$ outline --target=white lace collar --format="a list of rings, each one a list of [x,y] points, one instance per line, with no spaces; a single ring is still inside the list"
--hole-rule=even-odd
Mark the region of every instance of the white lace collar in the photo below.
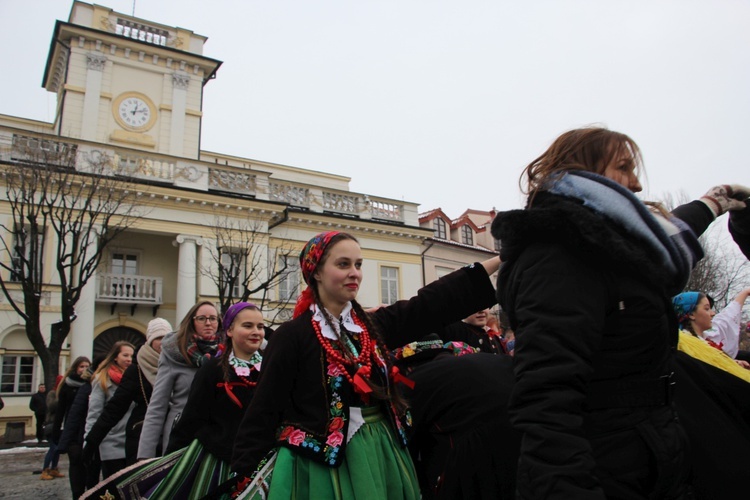
[[[333,329],[327,322],[323,313],[321,312],[316,304],[312,304],[311,309],[313,312],[313,320],[319,323],[322,335],[327,338],[332,340],[336,340],[339,338],[338,331],[338,325],[334,325]],[[358,333],[362,332],[362,328],[355,323],[352,314],[352,307],[351,303],[347,303],[342,311],[340,319],[342,322],[346,330],[353,333]]]

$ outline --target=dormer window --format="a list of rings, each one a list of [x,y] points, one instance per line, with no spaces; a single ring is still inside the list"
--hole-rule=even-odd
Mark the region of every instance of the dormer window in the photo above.
[[[434,236],[436,238],[442,239],[446,239],[446,223],[442,218],[438,217],[433,220]]]
[[[461,227],[462,243],[468,245],[472,245],[473,247],[473,233],[471,228],[469,225],[465,225]]]

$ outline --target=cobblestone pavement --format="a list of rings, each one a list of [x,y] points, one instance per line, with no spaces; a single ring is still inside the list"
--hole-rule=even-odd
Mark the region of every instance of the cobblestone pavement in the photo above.
[[[21,447],[0,450],[0,499],[67,500],[72,500],[68,477],[68,462],[67,455],[60,455],[59,470],[67,477],[41,481],[40,476],[46,451],[45,447]]]

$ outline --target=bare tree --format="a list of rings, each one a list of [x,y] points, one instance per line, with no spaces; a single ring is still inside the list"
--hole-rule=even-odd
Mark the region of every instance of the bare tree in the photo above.
[[[740,290],[750,285],[750,264],[746,258],[738,252],[731,242],[726,242],[719,227],[713,225],[699,238],[705,254],[692,271],[686,290],[698,290],[708,294],[715,300],[715,308],[720,311],[732,300]]]
[[[720,218],[706,230],[699,240],[705,254],[693,270],[685,290],[697,290],[709,294],[715,301],[715,308],[720,311],[733,299],[740,290],[750,285],[750,263],[739,251],[734,243],[727,236],[725,216]],[[670,210],[678,205],[685,203],[690,200],[685,192],[680,192],[675,195],[669,193],[663,196],[662,203]]]
[[[201,267],[201,274],[212,280],[217,287],[222,314],[234,303],[241,301],[248,301],[252,296],[262,310],[266,313],[266,305],[275,301],[275,313],[271,321],[275,323],[277,318],[291,301],[295,300],[299,284],[299,278],[296,252],[285,246],[271,248],[268,244],[268,233],[264,231],[260,220],[250,218],[242,219],[226,214],[216,214],[212,225],[216,244],[205,247],[210,255],[208,266]],[[275,297],[271,292],[284,284],[282,293]]]
[[[109,156],[97,151],[83,153],[73,144],[20,136],[15,136],[9,161],[0,164],[0,173],[5,189],[3,203],[11,211],[8,224],[0,223],[0,263],[0,287],[9,303],[25,322],[26,335],[41,360],[46,385],[51,388],[59,371],[59,355],[76,316],[75,308],[84,287],[94,275],[107,245],[139,218],[132,189],[128,181],[119,175]],[[41,329],[42,307],[45,297],[59,297],[60,320],[52,325],[48,344]]]

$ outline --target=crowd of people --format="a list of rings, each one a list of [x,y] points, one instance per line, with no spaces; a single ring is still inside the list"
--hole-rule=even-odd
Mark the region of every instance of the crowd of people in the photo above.
[[[729,230],[743,254],[750,254],[750,189],[735,184],[712,187],[702,198],[667,211],[662,205],[640,201],[641,151],[626,135],[594,126],[564,133],[521,174],[528,200],[524,209],[499,213],[492,223],[492,235],[502,243],[499,256],[457,270],[422,288],[414,297],[370,309],[356,301],[363,277],[361,244],[352,234],[329,230],[310,239],[300,253],[300,270],[306,287],[298,298],[292,319],[270,332],[257,305],[241,301],[221,313],[210,300],[195,303],[175,330],[160,317],[149,322],[144,347],[118,341],[103,360],[76,359],[59,384],[44,474],[58,473],[56,453],[70,453],[70,482],[74,498],[258,498],[508,499],[593,498],[652,499],[724,498],[744,488],[743,478],[750,465],[750,364],[740,346],[742,307],[750,295],[747,287],[717,315],[711,298],[702,291],[685,290],[693,267],[704,256],[698,238],[714,220],[729,212]],[[33,408],[50,413],[50,398],[35,396]]]

